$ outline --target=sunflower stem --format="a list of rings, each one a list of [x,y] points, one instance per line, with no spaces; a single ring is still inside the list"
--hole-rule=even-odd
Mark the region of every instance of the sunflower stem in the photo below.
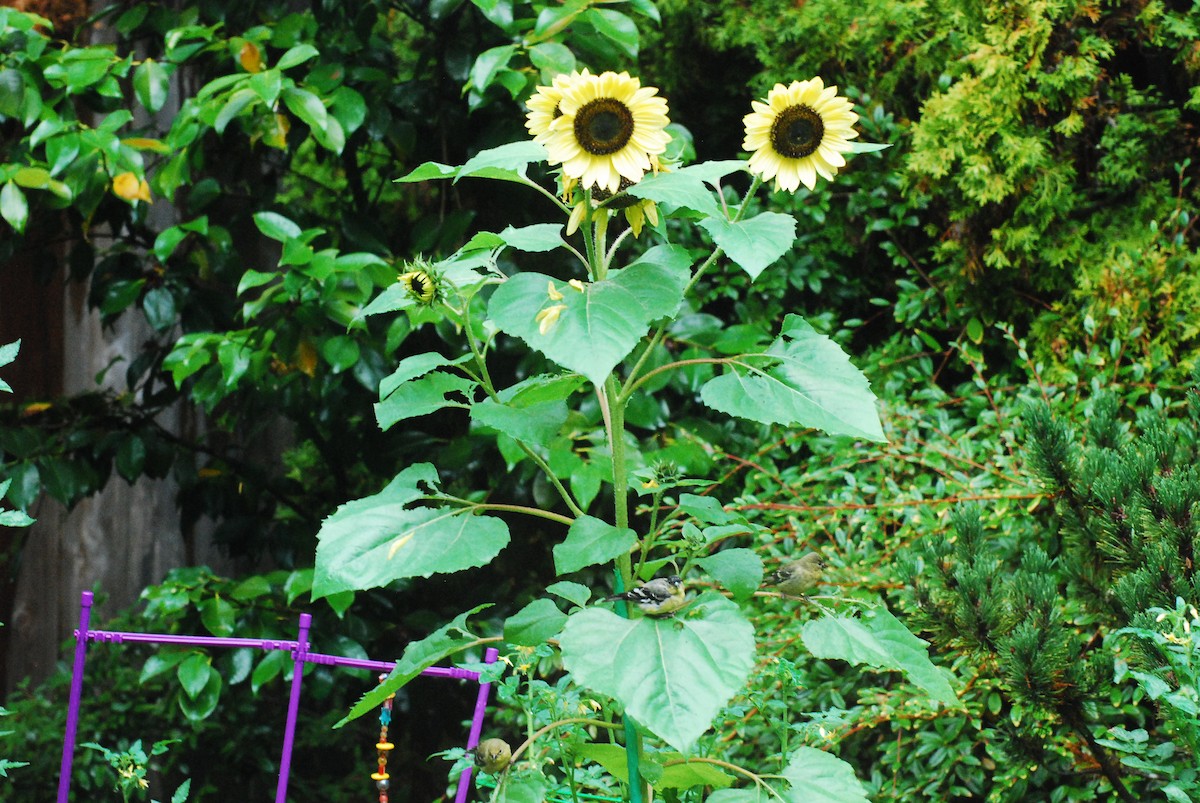
[[[609,442],[612,464],[614,523],[618,529],[625,529],[629,525],[627,474],[624,434],[624,404],[614,375],[610,373],[605,382],[604,393],[609,409]],[[625,713],[623,720],[629,782],[630,803],[643,803],[639,765],[640,751],[640,737],[632,720]],[[616,590],[618,594],[631,586],[633,582],[631,555],[627,552],[616,558]],[[627,605],[622,601],[617,607],[619,614],[627,618],[629,614]]]

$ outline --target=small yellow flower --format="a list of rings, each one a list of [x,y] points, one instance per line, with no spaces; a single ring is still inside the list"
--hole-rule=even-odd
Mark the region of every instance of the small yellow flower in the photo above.
[[[558,320],[562,312],[566,308],[566,304],[556,304],[542,310],[534,317],[539,325],[539,333],[545,335],[555,324]]]
[[[563,299],[562,293],[555,288],[553,281],[549,281],[547,293],[551,300],[559,301]]]
[[[143,179],[139,179],[133,172],[124,172],[114,177],[112,187],[114,194],[126,201],[140,200],[149,203],[151,199],[149,184]]]
[[[777,83],[763,102],[752,101],[753,112],[744,117],[745,135],[743,149],[753,152],[748,162],[750,170],[765,181],[776,180],[776,189],[794,192],[802,182],[810,190],[814,189],[817,175],[830,181],[846,161],[841,154],[850,150],[850,140],[859,135],[852,127],[858,119],[848,99],[837,95],[837,86],[825,87],[820,76],[806,81],[794,81],[788,87]]]
[[[568,281],[568,285],[574,289],[581,293],[585,292],[585,288],[584,284],[581,280],[577,279],[573,279]]]

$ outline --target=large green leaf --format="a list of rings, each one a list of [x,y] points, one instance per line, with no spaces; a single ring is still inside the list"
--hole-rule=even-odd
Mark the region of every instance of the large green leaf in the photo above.
[[[381,586],[397,579],[453,572],[486,564],[507,545],[509,538],[508,526],[498,518],[474,515],[459,508],[408,507],[412,502],[436,492],[437,472],[431,464],[423,463],[406,468],[380,493],[342,505],[324,521],[319,532],[312,592],[313,600],[341,591],[366,589]]]
[[[845,435],[879,441],[885,440],[869,382],[834,341],[818,333],[799,315],[787,315],[781,334],[764,353],[742,355],[734,359],[733,368],[707,382],[701,389],[701,400],[716,410],[763,423],[817,428],[834,435]]]
[[[718,710],[742,687],[752,668],[755,644],[753,629],[736,604],[715,593],[704,593],[685,611],[668,618],[625,619],[604,608],[592,607],[570,615],[560,638],[564,666],[581,685],[618,700],[629,716],[675,748],[687,752],[710,725]]]
[[[795,239],[796,220],[790,215],[774,212],[764,212],[754,217],[734,222],[721,217],[709,217],[700,221],[700,225],[708,231],[716,244],[722,248],[729,257],[749,274],[752,280],[790,249]]]
[[[910,681],[931,695],[936,700],[951,706],[957,703],[957,698],[945,676],[930,660],[927,653],[928,643],[915,636],[881,604],[865,613],[861,619],[839,616],[829,616],[807,622],[801,632],[803,643],[813,655],[820,658],[844,660],[852,664],[865,664],[879,669],[898,670],[906,673]]]
[[[721,162],[708,162],[669,172],[661,172],[646,177],[628,189],[628,193],[636,197],[645,198],[674,207],[684,207],[715,218],[725,217],[714,193],[706,184],[714,185],[724,176],[737,170],[744,170],[746,163],[741,161],[725,161]]]
[[[660,765],[664,765],[662,774],[651,785],[656,789],[674,788],[682,789],[698,786],[726,787],[733,781],[733,777],[712,764],[704,762],[687,762],[682,754],[677,752],[656,752],[645,756]],[[579,756],[599,763],[610,774],[623,783],[628,784],[627,752],[623,746],[611,744],[592,744],[581,745],[576,751]]]
[[[470,413],[472,419],[479,424],[504,433],[518,441],[545,446],[556,436],[568,417],[568,408],[565,402],[552,400],[520,406],[498,402],[488,399],[472,406]]]
[[[848,763],[824,751],[810,747],[801,747],[795,751],[783,773],[786,783],[772,777],[766,781],[772,789],[761,786],[719,790],[706,798],[706,803],[867,803],[866,792]]]
[[[536,599],[506,620],[504,626],[504,640],[512,644],[527,646],[538,646],[550,639],[558,636],[567,617],[551,599]]]
[[[485,604],[476,607],[458,616],[454,620],[423,639],[408,644],[402,656],[392,671],[384,681],[363,696],[347,715],[333,727],[339,727],[371,711],[380,705],[391,695],[425,670],[477,639],[467,629],[466,621],[468,617],[491,605]]]
[[[385,430],[402,420],[426,415],[442,408],[453,406],[465,407],[471,403],[473,392],[477,385],[474,381],[464,377],[439,371],[405,383],[374,407],[377,420],[381,429]]]
[[[763,566],[761,558],[752,550],[744,548],[730,548],[700,559],[696,561],[720,584],[731,591],[735,599],[742,600],[750,597],[761,586],[763,575]]]
[[[620,529],[595,517],[584,515],[576,519],[569,529],[566,539],[553,547],[554,560],[557,574],[561,575],[570,573],[590,565],[605,563],[630,550],[638,540],[635,532],[629,528]]]
[[[539,273],[520,273],[508,279],[494,292],[489,303],[489,313],[500,329],[521,339],[559,364],[586,377],[599,387],[619,362],[628,355],[647,332],[652,321],[673,314],[682,300],[691,261],[685,249],[674,246],[656,246],[627,268],[611,272],[605,280],[586,284],[582,293],[561,281]],[[538,312],[555,305],[564,305],[558,319],[544,334],[539,329]],[[547,292],[552,283],[561,295],[562,299],[552,299]]]
[[[432,351],[408,357],[401,361],[394,372],[380,382],[380,403],[375,405],[376,418],[381,428],[385,430],[401,420],[427,414],[441,408],[454,405],[465,405],[470,399],[476,385],[473,381],[461,376],[441,372],[429,373],[438,368],[456,365],[471,359],[469,354],[451,360]],[[450,398],[451,394],[462,398]]]
[[[827,752],[811,747],[800,747],[793,754],[783,774],[791,784],[791,790],[785,796],[785,800],[806,803],[868,803],[865,790],[856,777],[853,768],[846,762]]]
[[[530,183],[525,174],[528,163],[536,161],[543,161],[548,157],[544,147],[529,140],[524,140],[481,151],[460,167],[455,167],[435,162],[425,162],[403,177],[396,179],[397,182],[413,182],[442,179],[452,179],[456,181],[460,178],[470,176],[511,181],[524,184]]]

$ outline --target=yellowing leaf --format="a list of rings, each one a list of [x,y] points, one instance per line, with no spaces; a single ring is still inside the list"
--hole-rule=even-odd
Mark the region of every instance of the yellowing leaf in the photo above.
[[[263,68],[261,52],[257,46],[251,42],[245,42],[242,47],[239,56],[239,61],[241,65],[247,72],[254,73],[260,72]]]
[[[122,139],[122,144],[140,150],[149,150],[158,153],[169,153],[170,149],[165,143],[157,139],[136,137]]]
[[[311,377],[315,375],[318,358],[316,349],[311,342],[304,340],[299,345],[297,351],[298,367],[302,372]]]

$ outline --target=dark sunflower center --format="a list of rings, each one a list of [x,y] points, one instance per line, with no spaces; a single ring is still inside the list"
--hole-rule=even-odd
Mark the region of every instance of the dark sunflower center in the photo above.
[[[770,141],[775,150],[784,157],[793,158],[803,158],[815,152],[823,138],[825,128],[821,116],[813,109],[805,105],[790,106],[777,117],[771,128]]]
[[[622,149],[632,136],[634,125],[633,117],[628,107],[619,101],[611,98],[600,98],[589,102],[577,111],[574,122],[574,131],[576,139],[584,150],[593,155],[606,155],[614,153]]]
[[[596,184],[591,186],[592,199],[599,204],[611,209],[624,209],[640,203],[642,199],[625,193],[625,191],[635,183],[625,178],[621,177],[617,193],[610,192]]]

